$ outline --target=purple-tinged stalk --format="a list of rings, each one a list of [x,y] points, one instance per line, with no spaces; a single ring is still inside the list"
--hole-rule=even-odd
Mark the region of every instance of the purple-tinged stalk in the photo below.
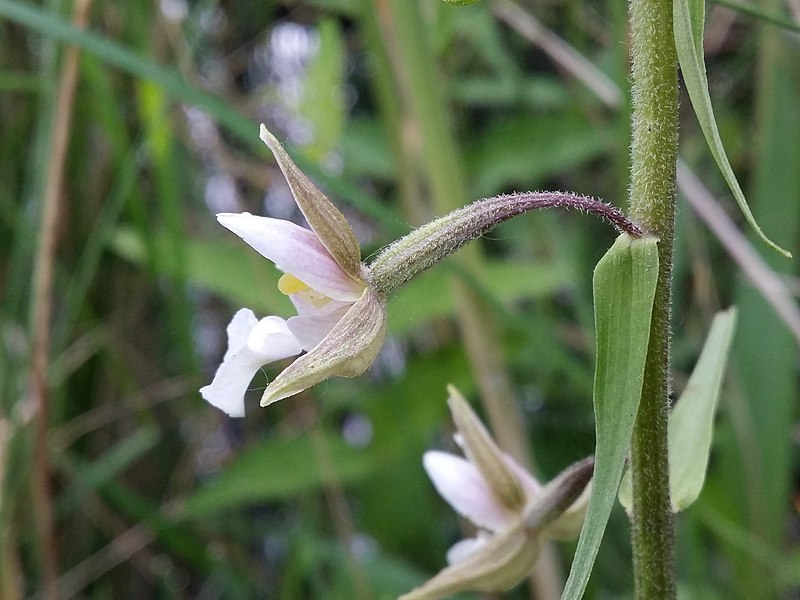
[[[387,294],[471,241],[487,233],[500,223],[533,209],[556,208],[577,210],[600,217],[614,226],[618,231],[626,233],[635,238],[643,236],[643,231],[617,208],[598,199],[565,192],[529,192],[501,195],[480,200],[433,221],[413,231],[381,251],[370,265],[369,282],[372,288],[383,294]]]

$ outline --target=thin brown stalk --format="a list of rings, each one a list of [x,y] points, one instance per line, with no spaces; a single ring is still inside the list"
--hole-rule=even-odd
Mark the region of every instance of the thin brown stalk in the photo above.
[[[108,544],[84,560],[62,575],[57,581],[57,600],[65,600],[76,597],[85,588],[115,567],[128,561],[155,540],[155,535],[151,529],[142,522],[131,527],[116,537]],[[44,594],[35,595],[31,600],[43,600]]]
[[[58,558],[55,537],[47,451],[47,440],[49,416],[49,394],[48,371],[50,340],[50,319],[52,311],[53,277],[57,237],[56,233],[64,174],[64,167],[76,89],[79,54],[78,47],[69,47],[66,52],[56,96],[52,143],[47,163],[46,180],[43,198],[32,294],[32,341],[30,375],[31,400],[36,408],[32,485],[32,495],[42,574],[42,597],[48,599],[57,597]],[[86,27],[91,0],[78,0],[74,7],[72,22],[76,27]]]
[[[370,584],[366,569],[354,550],[354,542],[356,538],[356,530],[351,512],[325,438],[319,425],[319,415],[314,405],[306,397],[304,408],[314,422],[310,432],[310,438],[315,463],[322,477],[325,500],[338,538],[343,548],[346,565],[352,582],[354,600],[373,600],[375,596]]]

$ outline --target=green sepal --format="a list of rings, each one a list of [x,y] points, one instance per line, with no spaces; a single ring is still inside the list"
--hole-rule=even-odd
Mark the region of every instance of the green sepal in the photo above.
[[[309,224],[311,228],[331,255],[345,272],[357,280],[361,280],[361,257],[360,248],[356,237],[346,218],[336,207],[295,164],[275,137],[274,137],[262,123],[260,130],[260,137],[272,152],[289,185],[296,202]]]
[[[383,344],[386,334],[386,316],[384,300],[372,289],[367,286],[359,299],[350,308],[324,339],[308,353],[301,356],[279,374],[267,387],[261,399],[261,406],[267,406],[272,403],[298,393],[331,377],[355,377],[364,372],[374,361]]]

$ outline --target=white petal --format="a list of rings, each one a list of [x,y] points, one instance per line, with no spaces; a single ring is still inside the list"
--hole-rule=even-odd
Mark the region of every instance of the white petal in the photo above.
[[[247,339],[247,348],[262,365],[271,362],[299,354],[302,350],[298,341],[288,326],[285,320],[276,316],[270,316],[260,320],[252,330]]]
[[[507,512],[494,497],[487,483],[474,465],[459,457],[448,453],[436,451],[427,451],[423,457],[423,465],[439,494],[460,514],[479,526],[496,532],[514,520],[512,515]]]
[[[299,354],[301,347],[290,331],[285,321],[277,317],[268,317],[256,322],[254,314],[247,309],[241,309],[233,318],[227,329],[228,337],[228,349],[217,371],[211,384],[200,389],[203,398],[232,417],[244,417],[244,396],[251,381],[262,365],[278,360]]]
[[[257,325],[258,320],[252,310],[246,308],[242,308],[233,316],[227,328],[228,347],[225,356],[223,360],[226,360],[241,350],[246,344],[249,336],[253,329]]]
[[[477,537],[473,538],[468,538],[460,541],[453,545],[447,552],[446,558],[449,565],[453,565],[467,558],[485,544],[488,538],[485,534],[479,533]]]
[[[293,275],[310,287],[333,299],[352,302],[359,298],[363,289],[363,284],[350,277],[336,262],[315,234],[311,231],[288,221],[264,217],[254,216],[249,213],[220,213],[216,217],[221,224],[237,235],[258,252],[276,264],[279,269]]]

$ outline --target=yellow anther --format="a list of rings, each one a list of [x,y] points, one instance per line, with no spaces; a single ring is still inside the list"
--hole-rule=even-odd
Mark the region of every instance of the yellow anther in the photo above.
[[[278,288],[280,292],[288,296],[289,295],[295,294],[310,290],[309,286],[290,273],[285,273],[280,277],[278,284]]]

